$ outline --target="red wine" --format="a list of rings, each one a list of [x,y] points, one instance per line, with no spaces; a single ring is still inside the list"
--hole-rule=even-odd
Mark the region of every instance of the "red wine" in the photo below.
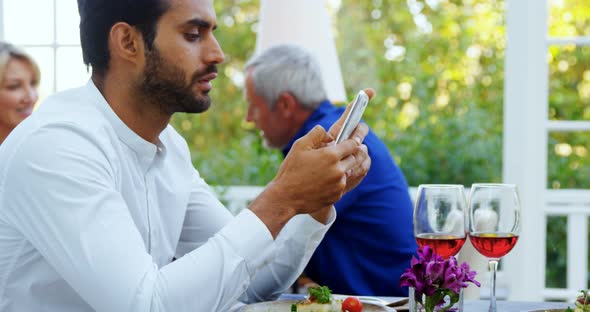
[[[513,249],[518,239],[518,235],[507,233],[478,233],[474,234],[470,234],[470,240],[477,251],[481,254],[489,258],[498,259],[504,256]]]
[[[457,254],[460,250],[466,241],[466,237],[462,237],[454,235],[435,233],[425,233],[416,235],[416,240],[419,247],[427,245],[433,249],[435,253],[446,259]]]

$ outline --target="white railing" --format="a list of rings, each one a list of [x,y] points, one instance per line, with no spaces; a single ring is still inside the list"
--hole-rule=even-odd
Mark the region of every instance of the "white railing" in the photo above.
[[[542,298],[546,300],[558,300],[573,301],[580,289],[588,289],[587,281],[588,255],[588,219],[590,215],[590,192],[582,190],[548,190],[548,197],[545,212],[547,216],[564,216],[568,217],[567,238],[567,289],[553,288],[543,288]],[[213,187],[230,212],[235,215],[249,204],[265,188],[260,186],[218,186]],[[508,279],[505,272],[498,272],[498,298],[507,298],[510,288]],[[483,284],[481,291],[482,298],[488,296],[488,274],[482,274],[480,280]],[[412,186],[409,190],[412,199],[415,198],[417,188]]]
[[[588,249],[588,219],[590,216],[590,191],[584,190],[547,190],[547,203],[545,209],[546,216],[563,216],[567,217],[567,289],[546,288],[542,291],[544,299],[558,299],[570,301],[574,299],[581,289],[588,289],[588,284],[587,277],[589,256]]]
[[[219,198],[225,205],[231,213],[235,215],[248,206],[249,203],[257,196],[261,193],[264,188],[263,186],[213,186],[214,191],[218,194]],[[417,187],[410,187],[409,192],[412,199],[414,199],[417,191]]]

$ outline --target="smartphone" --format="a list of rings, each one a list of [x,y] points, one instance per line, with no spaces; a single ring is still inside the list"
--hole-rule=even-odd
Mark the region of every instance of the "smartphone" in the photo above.
[[[341,129],[336,139],[336,143],[339,143],[349,138],[356,128],[361,119],[369,100],[368,96],[362,89],[357,95],[347,116]]]

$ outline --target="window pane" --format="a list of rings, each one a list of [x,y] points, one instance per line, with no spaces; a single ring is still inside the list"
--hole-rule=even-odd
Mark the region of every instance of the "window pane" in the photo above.
[[[567,282],[566,278],[567,274],[567,217],[563,216],[549,216],[547,219],[546,255],[546,272],[545,281],[546,287],[553,288],[567,288]]]
[[[4,18],[5,39],[10,42],[16,44],[48,44],[52,43],[54,39],[53,26],[54,17],[53,16],[53,1],[43,0],[4,0]]]
[[[26,52],[30,54],[32,58],[36,61],[40,68],[41,76],[40,86],[39,91],[39,103],[43,101],[45,98],[53,93],[54,79],[54,71],[53,52],[53,48],[38,48],[28,47],[30,48],[25,48]]]
[[[77,2],[76,0],[58,0],[57,3],[56,22],[57,20],[57,40],[58,44],[73,44],[80,45],[79,32],[79,24],[80,20],[78,11]]]
[[[86,69],[82,59],[82,52],[80,47],[65,47],[57,49],[57,90],[59,91],[70,88],[84,85],[90,76]]]
[[[552,46],[549,50],[549,73],[550,77],[549,84],[549,110],[548,115],[551,120],[590,120],[590,47],[586,46],[582,47],[577,47],[573,45],[567,46]]]
[[[590,188],[590,158],[588,149],[590,148],[590,132],[577,132],[573,133],[550,133],[548,140],[548,188],[555,189],[565,189],[569,188],[576,189],[586,189]]]
[[[590,8],[588,5],[588,0],[550,0],[550,7],[549,30],[549,35],[553,37],[590,36]]]

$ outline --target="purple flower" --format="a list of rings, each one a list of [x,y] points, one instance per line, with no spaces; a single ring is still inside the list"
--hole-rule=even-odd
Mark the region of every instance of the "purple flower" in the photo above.
[[[435,253],[433,249],[426,245],[418,250],[418,255],[420,262],[425,263],[427,263],[433,261],[440,261],[443,259],[439,255]]]
[[[475,280],[476,272],[471,270],[467,263],[458,264],[456,258],[452,256],[446,260],[434,253],[433,249],[427,246],[425,246],[417,251],[418,258],[412,257],[411,262],[411,267],[405,270],[400,279],[400,285],[414,287],[416,301],[426,308],[426,312],[441,311],[456,311],[452,307],[459,299],[459,294],[462,288],[468,287],[468,283],[473,283],[479,287],[480,283]]]
[[[426,265],[426,270],[425,274],[430,277],[431,280],[436,281],[440,279],[444,276],[444,263],[439,261],[433,261],[427,264]]]
[[[461,288],[462,288],[462,284],[457,275],[453,273],[452,273],[445,276],[445,279],[442,285],[442,288],[452,289],[451,290],[456,293],[459,293]]]
[[[477,273],[475,271],[471,271],[469,266],[467,263],[463,262],[460,266],[460,268],[462,272],[462,282],[464,286],[462,286],[463,288],[468,287],[467,283],[470,282],[474,284],[479,287],[482,285],[479,282],[475,280],[475,277]]]

